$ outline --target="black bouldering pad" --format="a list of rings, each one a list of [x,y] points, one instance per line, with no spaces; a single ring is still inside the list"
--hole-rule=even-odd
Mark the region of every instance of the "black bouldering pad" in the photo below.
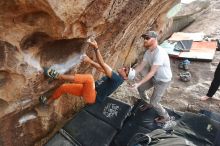
[[[206,110],[200,110],[200,113],[205,115],[211,119],[215,121],[220,122],[220,113],[208,111]],[[214,145],[216,146],[220,146],[220,128],[219,128],[217,133],[215,139]]]
[[[98,119],[89,113],[83,110],[84,111],[79,112],[76,116],[65,125],[63,129],[76,140],[84,146],[106,146],[110,144],[117,131],[111,126],[104,122]]]
[[[72,143],[61,134],[60,133],[56,133],[48,142],[45,146],[79,146],[79,145]]]
[[[137,110],[135,114],[132,114],[131,118],[130,116],[128,120],[128,121],[135,124],[140,125],[140,126],[145,128],[151,131],[156,130],[154,129],[162,128],[162,125],[157,123],[156,123],[154,119],[157,117],[158,117],[158,115],[156,111],[152,108],[144,111]]]
[[[210,119],[220,122],[220,113],[208,111],[206,110],[200,110],[200,113],[205,115],[209,117]]]
[[[220,146],[220,122],[218,122],[219,114],[207,111],[200,111],[204,114],[197,114],[185,112],[184,114],[180,112],[176,112],[170,109],[166,109],[171,117],[175,117],[177,125],[171,128],[172,132],[161,129],[165,125],[158,124],[154,122],[154,118],[158,116],[156,112],[153,108],[145,111],[140,111],[139,106],[144,103],[140,101],[136,102],[130,113],[131,108],[127,105],[113,99],[108,98],[103,105],[95,104],[94,107],[90,106],[86,108],[77,114],[57,133],[53,136],[45,146],[109,146],[124,146],[128,145],[135,136],[139,134],[147,134],[151,137],[152,141],[149,145],[161,146],[162,145],[166,146],[175,145],[179,145],[183,144],[205,146]],[[106,111],[110,111],[104,114],[110,117],[121,114],[111,114],[116,112],[120,113],[119,108],[115,108],[115,106],[121,107],[125,106],[128,112],[122,112],[125,117],[121,118],[121,123],[115,126],[111,125],[114,120],[108,122],[107,119],[102,120],[103,117],[101,117],[105,108],[108,107]],[[115,127],[119,126],[123,125],[121,131],[120,129],[116,136],[117,131]],[[111,103],[110,106],[107,104]],[[102,113],[99,115],[98,112]],[[116,122],[117,124],[117,117]]]
[[[131,139],[133,137],[137,134],[141,133],[145,133],[146,134],[150,132],[151,132],[151,131],[134,123],[128,122],[123,126],[123,127],[119,133],[118,133],[114,139],[114,140],[111,144],[111,146],[127,146]]]
[[[157,123],[156,123],[154,119],[157,117],[158,117],[158,115],[157,113],[153,108],[145,110],[146,111],[141,111],[140,109],[140,105],[144,104],[143,100],[138,100],[135,104],[131,112],[131,116],[125,121],[128,121],[132,123],[136,123],[136,124],[141,126],[147,129],[152,131],[156,129],[160,129],[163,128],[163,124]],[[172,119],[176,121],[180,119],[182,115],[182,113],[179,113],[174,111],[170,109],[166,109],[169,115]]]
[[[201,114],[196,114],[187,112],[186,111],[180,120],[174,128],[174,133],[183,137],[191,141],[196,145],[205,145],[203,146],[209,145],[213,145],[214,142],[218,131],[220,127],[220,126],[219,122],[212,120],[206,116]]]
[[[101,120],[102,120],[117,129],[121,129],[125,120],[128,116],[131,110],[131,108],[129,105],[114,99],[108,97],[104,102],[100,103],[98,102],[92,105],[85,107],[84,110]]]

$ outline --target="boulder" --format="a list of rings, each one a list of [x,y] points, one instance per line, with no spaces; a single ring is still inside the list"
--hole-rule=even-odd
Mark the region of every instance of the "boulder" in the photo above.
[[[5,146],[14,146],[21,145],[25,146],[32,145],[53,131],[55,127],[84,105],[82,101],[79,97],[74,97],[66,95],[56,102],[57,108],[54,110],[45,109],[38,104],[38,97],[49,90],[51,90],[60,85],[62,82],[55,81],[51,83],[42,75],[42,68],[54,65],[59,69],[61,73],[70,72],[74,72],[83,73],[92,71],[96,80],[100,77],[99,73],[88,66],[81,63],[81,55],[86,53],[93,58],[93,53],[86,43],[87,38],[92,35],[96,38],[105,61],[114,69],[135,62],[143,51],[141,34],[150,29],[157,31],[162,36],[167,32],[170,19],[166,19],[166,12],[178,1],[172,0],[83,0],[79,1],[71,0],[41,0],[33,1],[21,0],[17,1],[13,0],[2,0],[0,4],[0,103],[0,145]]]

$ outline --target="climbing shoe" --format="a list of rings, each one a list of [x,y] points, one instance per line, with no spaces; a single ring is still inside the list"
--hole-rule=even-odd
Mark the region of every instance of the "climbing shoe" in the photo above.
[[[59,73],[54,69],[48,68],[44,68],[44,75],[52,79],[56,79],[58,77]]]
[[[183,60],[183,61],[179,63],[179,68],[181,69],[188,70],[189,68],[190,61],[187,59]]]
[[[182,72],[184,73],[179,73],[180,80],[186,82],[190,81],[191,80],[191,76],[190,72]]]
[[[39,102],[44,105],[46,105],[47,101],[47,97],[45,96],[40,96],[39,98]]]

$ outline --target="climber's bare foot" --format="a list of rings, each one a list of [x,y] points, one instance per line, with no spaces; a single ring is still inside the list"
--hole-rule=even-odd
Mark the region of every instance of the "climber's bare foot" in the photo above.
[[[201,102],[202,101],[205,101],[209,99],[211,97],[205,96],[204,96],[200,97]]]

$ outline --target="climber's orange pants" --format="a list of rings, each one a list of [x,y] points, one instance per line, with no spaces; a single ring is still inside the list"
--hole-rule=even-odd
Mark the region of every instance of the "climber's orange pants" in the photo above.
[[[84,98],[85,102],[90,104],[94,103],[96,99],[96,95],[94,79],[92,75],[88,74],[76,74],[74,77],[74,83],[69,83],[61,85],[59,88],[57,88],[52,96],[53,99],[57,99],[63,94],[67,94],[65,93],[71,94],[77,96],[82,96]]]

